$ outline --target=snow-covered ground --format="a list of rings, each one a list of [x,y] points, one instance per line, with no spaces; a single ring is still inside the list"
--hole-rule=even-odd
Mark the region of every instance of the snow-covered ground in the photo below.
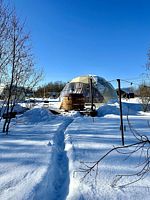
[[[136,153],[127,159],[126,155],[120,154],[114,151],[99,164],[97,170],[94,171],[83,180],[82,179],[85,173],[79,173],[81,167],[85,168],[85,164],[90,165],[101,157],[108,151],[115,146],[121,146],[120,122],[117,102],[112,102],[98,109],[98,117],[84,117],[76,112],[71,112],[67,114],[59,115],[54,115],[45,108],[39,108],[38,105],[34,108],[17,117],[12,122],[8,136],[1,133],[0,138],[0,200],[23,200],[27,199],[44,200],[120,200],[148,200],[150,195],[150,176],[149,174],[143,179],[127,187],[113,187],[111,186],[116,175],[121,174],[132,174],[139,170],[137,167],[140,157],[142,158],[140,153]],[[125,101],[123,110],[124,114],[124,125],[126,126],[125,137],[125,144],[130,144],[136,141],[129,128],[126,115],[130,111],[129,120],[133,127],[140,133],[150,136],[148,122],[150,119],[150,114],[141,112],[141,106],[138,101]],[[133,180],[129,177],[120,179],[117,186],[121,186]],[[3,126],[1,120],[0,128]]]
[[[92,172],[92,174],[88,176],[82,181],[81,181],[85,173],[80,173],[80,168],[86,169],[86,167],[83,162],[86,164],[91,166],[94,163],[85,163],[98,160],[101,157],[107,152],[115,146],[121,146],[121,137],[119,127],[119,116],[108,115],[105,117],[98,118],[93,119],[88,117],[82,118],[76,118],[69,126],[66,131],[66,149],[69,159],[70,179],[69,194],[67,200],[88,199],[94,199],[98,200],[105,199],[109,200],[124,199],[124,200],[129,199],[135,200],[139,199],[149,199],[150,191],[150,176],[147,176],[145,179],[138,182],[125,188],[112,188],[111,185],[114,179],[116,174],[131,174],[135,173],[139,169],[136,169],[138,162],[140,158],[140,154],[136,154],[125,160],[127,156],[120,154],[115,151],[111,154],[99,164],[98,169],[98,174],[95,180],[96,171]],[[131,122],[138,131],[144,133],[149,133],[149,128],[146,121],[150,119],[150,116],[146,116],[136,117],[132,116],[130,119]],[[133,143],[135,140],[129,129],[126,119],[123,120],[126,125],[125,140],[125,144]],[[132,179],[121,179],[118,186],[123,185]]]
[[[69,118],[65,120],[60,117],[56,119],[53,115],[48,113],[47,110],[35,109],[27,112],[23,117],[20,117],[12,124],[11,131],[8,136],[2,135],[1,134],[0,141],[0,199],[12,199],[16,200],[25,199],[41,199],[44,194],[44,199],[49,199],[50,195],[54,199],[57,189],[58,180],[56,181],[56,177],[57,171],[53,170],[58,168],[57,163],[57,158],[59,153],[64,147],[63,137],[64,137],[63,130],[70,122]]]

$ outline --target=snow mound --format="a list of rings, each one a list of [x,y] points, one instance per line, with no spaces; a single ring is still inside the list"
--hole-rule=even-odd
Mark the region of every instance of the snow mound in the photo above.
[[[113,102],[115,103],[109,103],[104,105],[100,107],[97,111],[98,116],[104,116],[109,114],[120,115],[120,110],[119,103],[117,102]],[[139,113],[139,112],[143,110],[142,107],[143,106],[139,103],[122,102],[122,109],[123,115],[135,115]]]
[[[25,121],[31,123],[47,122],[48,122],[54,118],[54,116],[48,109],[40,108],[36,108],[32,109],[24,113],[25,114],[21,117],[25,118]]]

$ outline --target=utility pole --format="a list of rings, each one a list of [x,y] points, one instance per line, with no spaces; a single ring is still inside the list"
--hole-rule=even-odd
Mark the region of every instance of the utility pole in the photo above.
[[[89,81],[90,79],[90,95],[91,107],[91,111],[93,111],[93,90],[92,77],[90,77]]]
[[[120,127],[122,139],[122,144],[124,147],[124,134],[123,121],[122,112],[122,108],[121,95],[121,85],[120,87],[121,83],[120,85],[120,79],[117,79],[118,85],[119,101],[120,107]]]
[[[45,85],[44,87],[44,99],[45,97]]]

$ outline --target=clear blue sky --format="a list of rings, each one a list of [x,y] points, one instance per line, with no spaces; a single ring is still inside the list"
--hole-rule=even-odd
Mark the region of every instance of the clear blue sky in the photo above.
[[[45,80],[42,82],[58,81],[56,80],[68,81],[76,76],[88,74],[93,74],[101,76],[109,80],[120,78],[121,79],[132,79],[135,77],[141,77],[141,73],[144,73],[144,68],[147,58],[147,52],[150,47],[150,0],[9,0],[15,4],[18,15],[23,19],[27,19],[27,27],[30,31],[32,36],[32,42],[36,59],[37,66],[43,67],[45,72]]]

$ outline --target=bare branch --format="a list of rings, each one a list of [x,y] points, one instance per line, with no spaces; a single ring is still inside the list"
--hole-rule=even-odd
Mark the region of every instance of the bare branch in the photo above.
[[[101,162],[113,152],[115,151],[120,154],[127,155],[126,160],[134,154],[140,152],[140,157],[138,165],[136,166],[137,172],[132,174],[121,174],[116,176],[113,181],[111,185],[113,187],[125,187],[137,182],[147,176],[147,175],[150,171],[150,141],[147,135],[140,135],[140,133],[135,130],[132,126],[128,118],[127,116],[127,118],[128,124],[132,133],[135,138],[137,142],[130,144],[127,145],[114,147],[107,152],[98,160],[94,162],[83,162],[82,160],[81,165],[82,163],[83,167],[81,167],[75,172],[79,173],[83,173],[84,174],[81,180],[83,181],[85,178],[93,172],[95,173],[95,178],[97,177],[98,173],[98,167]],[[128,177],[132,177],[132,180],[127,181],[125,184],[120,184],[120,182],[125,177],[130,178]],[[143,155],[144,152],[145,154],[145,156],[141,156]]]

